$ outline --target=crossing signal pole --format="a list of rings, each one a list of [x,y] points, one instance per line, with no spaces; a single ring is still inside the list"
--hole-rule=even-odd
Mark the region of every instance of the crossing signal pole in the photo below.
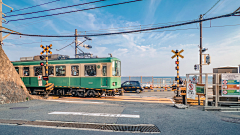
[[[175,61],[176,67],[175,68],[177,71],[177,97],[180,96],[179,89],[179,57],[183,58],[185,57],[180,54],[181,53],[185,50],[182,49],[181,51],[175,50],[177,51],[172,50],[172,52],[176,55],[174,55],[171,57],[172,59],[176,57],[177,55],[177,61]]]
[[[51,54],[53,53],[48,49],[52,49],[51,46],[52,48],[52,44],[48,45],[50,46],[46,45],[46,47],[45,47],[42,45],[39,46],[44,49],[43,50],[40,54],[41,54],[40,59],[42,60],[44,59],[43,55],[42,57],[43,53],[46,53],[46,63],[45,68],[46,66],[45,71],[45,76],[43,76],[43,80],[47,81],[46,82],[46,86],[45,84],[46,88],[46,93],[45,97],[47,97],[50,92],[54,89],[54,84],[52,83],[48,83],[49,78],[48,67],[48,53]],[[42,62],[39,64],[42,66],[44,66],[44,63]]]
[[[199,78],[199,82],[201,85],[202,81],[202,21],[198,22],[200,23],[200,67],[199,74],[200,72]],[[202,20],[203,16],[201,13],[199,20]]]

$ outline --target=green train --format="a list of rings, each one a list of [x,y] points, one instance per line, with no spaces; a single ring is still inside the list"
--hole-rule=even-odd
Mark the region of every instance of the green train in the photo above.
[[[48,67],[49,83],[54,83],[54,90],[52,90],[50,94],[55,95],[67,95],[83,97],[89,96],[98,97],[104,94],[110,96],[114,96],[116,92],[119,92],[121,96],[122,92],[121,88],[121,61],[117,58],[112,57],[100,58],[71,58],[61,55],[49,55]],[[40,60],[39,56],[35,56],[31,58],[26,57],[17,61],[11,62],[20,76],[22,80],[26,86],[30,94],[46,94],[45,87],[46,82],[42,78],[45,74],[45,66],[40,65],[41,62],[45,62],[44,60]]]

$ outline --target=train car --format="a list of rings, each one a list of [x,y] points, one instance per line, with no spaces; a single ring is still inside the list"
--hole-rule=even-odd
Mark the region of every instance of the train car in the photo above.
[[[48,65],[49,83],[54,83],[54,90],[52,90],[50,94],[57,95],[67,95],[84,97],[89,96],[98,97],[104,95],[114,96],[118,89],[121,95],[122,91],[118,88],[121,88],[121,61],[117,58],[112,57],[100,58],[75,58],[61,59],[61,57],[51,60],[51,54],[49,57]],[[16,61],[12,62],[13,65],[31,94],[46,94],[45,87],[46,82],[42,78],[43,75],[45,75],[45,66],[41,66],[40,63],[46,61],[42,60],[37,60],[21,59],[21,61]]]

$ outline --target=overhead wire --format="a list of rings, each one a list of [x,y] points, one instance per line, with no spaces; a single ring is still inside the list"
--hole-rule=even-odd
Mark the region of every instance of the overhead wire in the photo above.
[[[54,40],[48,41],[34,42],[26,43],[14,44],[15,45],[19,45],[32,44],[44,42],[50,42],[59,41],[72,40],[70,39],[65,39],[61,40]]]
[[[159,30],[153,31],[149,32],[151,31],[144,31],[141,33],[147,33],[158,32],[173,31],[186,30],[190,30],[199,29],[197,28],[186,28],[184,29],[179,29],[169,30],[165,30],[157,31]],[[201,28],[210,28],[219,27],[234,26],[239,26],[240,24],[234,24],[232,25],[222,25],[218,26],[204,27]],[[29,44],[38,43],[42,43],[40,42],[31,42],[33,43],[28,43],[14,44],[12,45],[18,45]],[[130,33],[133,34],[142,34],[138,32],[139,33],[135,32],[137,33]],[[54,41],[64,41],[62,40],[51,40]],[[52,42],[50,41],[41,41],[44,42]],[[3,45],[6,46],[13,46],[11,45]],[[72,39],[68,39],[66,40],[70,40]],[[71,44],[74,43],[73,41]],[[69,46],[68,44],[66,47]]]
[[[73,42],[68,45],[67,45],[60,49],[56,49],[56,51],[59,51],[65,48],[74,43],[74,40]]]
[[[161,29],[174,27],[186,25],[196,23],[207,21],[220,18],[234,16],[235,14],[239,14],[240,12],[240,11],[232,13],[231,13],[224,15],[222,15],[214,17],[204,19],[200,20],[196,20],[194,21],[188,22],[177,24],[170,25],[166,26],[157,27],[144,29],[139,30],[127,31],[118,32],[110,33],[105,33],[91,34],[81,35],[77,35],[77,37],[84,37],[89,36],[89,37],[94,36],[101,36],[112,35],[123,34],[139,32],[148,31],[156,30]],[[9,33],[13,34],[26,36],[41,37],[76,37],[75,35],[41,35],[31,34],[27,34],[13,33],[4,31],[0,31],[1,32],[5,33]]]
[[[83,9],[79,10],[75,10],[71,11],[58,13],[54,14],[46,15],[34,17],[25,18],[21,19],[10,20],[6,22],[6,24],[10,22],[17,21],[26,20],[30,19],[34,19],[39,18],[52,16],[65,14],[77,12],[90,10],[95,9],[106,7],[120,5],[130,3],[141,1],[143,0],[132,0],[134,1],[129,1],[118,3],[106,5],[97,7]]]
[[[59,1],[61,0],[56,0],[54,1],[53,1],[41,4],[33,6],[20,9],[9,12],[5,13],[6,14],[15,12],[23,10],[32,8],[44,5],[52,3]]]
[[[210,15],[212,13],[219,7],[223,4],[224,0],[222,0],[222,2],[213,10],[207,15],[206,16],[206,17]]]
[[[173,24],[181,22],[194,21],[192,20],[189,20],[185,21],[181,21],[171,22],[161,23],[151,24],[139,25],[124,27],[119,27],[104,29],[94,30],[82,31],[78,31],[78,33],[83,33],[87,32],[87,33],[92,32],[96,31],[94,32],[103,31],[114,31],[115,30],[116,31],[120,29],[130,30],[134,30],[140,28],[141,25],[141,28],[145,28],[147,26],[151,25],[151,27],[154,26],[163,26],[163,24]],[[126,29],[129,28],[131,29]],[[194,20],[196,20],[195,18]]]
[[[203,17],[205,15],[212,9],[221,1],[219,0],[208,10],[204,15],[203,13]]]
[[[13,15],[11,15],[3,17],[4,18],[10,17],[23,15],[27,15],[32,14],[45,12],[50,11],[62,9],[72,7],[84,5],[91,4],[99,2],[107,1],[105,0],[98,0],[96,1],[90,2],[78,4],[74,5],[68,6],[57,8],[56,8],[45,10],[32,12],[24,13]]]

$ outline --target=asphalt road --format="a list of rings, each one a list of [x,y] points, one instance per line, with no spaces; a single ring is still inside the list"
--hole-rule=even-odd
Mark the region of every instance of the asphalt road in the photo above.
[[[51,100],[32,100],[27,102],[8,104],[0,105],[0,119],[9,120],[17,120],[40,121],[38,120],[49,121],[74,122],[89,123],[127,124],[152,124],[157,126],[161,132],[160,134],[202,134],[230,134],[232,135],[239,134],[240,120],[240,112],[210,112],[202,111],[202,107],[198,106],[193,106],[187,109],[178,109],[174,107],[170,98],[174,95],[173,92],[155,92],[149,93],[145,92],[140,94],[132,93],[128,93],[121,97],[120,96],[105,98],[74,98],[68,97]],[[56,127],[40,127],[28,125],[4,124],[0,124],[1,134],[20,134],[42,134],[91,134],[95,135],[126,134],[144,134],[142,133],[123,132],[103,131],[97,131],[86,129],[75,129]],[[134,116],[139,116],[139,118],[129,117],[110,117],[113,114]],[[67,112],[78,113],[74,115],[70,114],[69,115],[61,114],[50,114],[53,112]],[[15,109],[9,109],[15,107],[25,107],[27,108]],[[98,116],[99,113],[104,114],[110,114],[103,116]],[[229,120],[233,122],[225,122]]]

